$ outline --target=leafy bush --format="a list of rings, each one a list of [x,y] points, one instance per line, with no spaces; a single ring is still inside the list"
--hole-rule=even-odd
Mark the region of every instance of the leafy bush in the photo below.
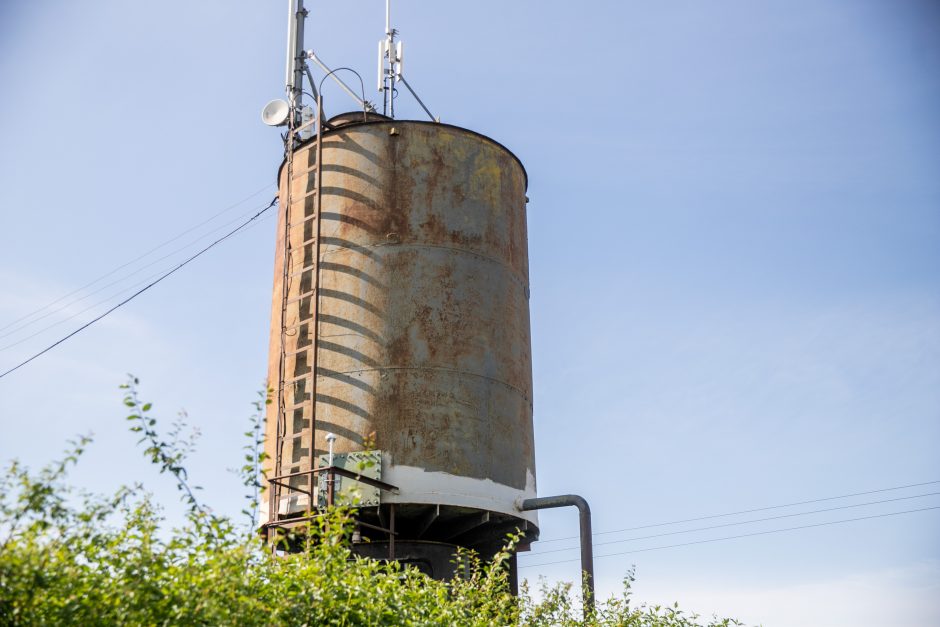
[[[470,552],[459,555],[465,577],[445,582],[432,580],[416,570],[353,556],[346,540],[350,530],[351,512],[338,507],[310,525],[303,552],[273,557],[252,529],[256,511],[246,510],[253,523],[243,526],[202,506],[183,466],[193,440],[181,437],[182,424],[176,424],[165,441],[159,434],[157,422],[149,413],[151,407],[138,400],[134,378],[124,388],[132,430],[140,434],[147,458],[175,479],[188,511],[185,526],[165,531],[160,509],[139,485],[124,487],[109,497],[78,491],[66,482],[68,469],[78,461],[90,438],[79,438],[59,461],[33,473],[14,460],[0,480],[0,625],[598,625],[644,627],[736,626],[737,621],[716,619],[704,624],[674,608],[632,606],[630,600],[631,573],[625,580],[624,596],[601,603],[595,615],[585,621],[568,585],[542,589],[536,602],[524,584],[519,598],[510,594],[505,566],[509,548],[486,565]],[[258,448],[263,401],[258,402],[248,435],[251,440],[241,472],[252,505],[257,502]]]

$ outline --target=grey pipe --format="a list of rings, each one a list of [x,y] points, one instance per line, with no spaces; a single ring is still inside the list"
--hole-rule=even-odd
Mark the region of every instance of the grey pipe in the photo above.
[[[371,111],[375,111],[374,105],[364,100],[351,89],[340,77],[316,56],[313,50],[306,51],[306,56],[320,66],[327,75],[324,79],[328,77],[332,78],[341,88],[366,110]],[[338,70],[344,68],[336,68]]]
[[[584,595],[583,604],[584,613],[586,617],[594,613],[594,599],[595,595],[594,582],[593,550],[590,507],[585,499],[577,495],[561,495],[557,496],[527,499],[522,502],[520,510],[525,511],[573,506],[578,508],[579,513],[581,559],[581,567],[583,582],[583,591]]]

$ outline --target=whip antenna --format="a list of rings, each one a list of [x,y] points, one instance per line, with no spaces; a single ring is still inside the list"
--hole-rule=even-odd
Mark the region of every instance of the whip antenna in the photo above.
[[[377,88],[383,96],[383,114],[395,118],[394,103],[397,92],[394,84],[402,82],[432,121],[441,121],[433,115],[414,90],[405,79],[403,73],[403,42],[396,39],[399,30],[391,27],[390,12],[390,0],[386,0],[385,25],[385,38],[378,42],[378,65]]]

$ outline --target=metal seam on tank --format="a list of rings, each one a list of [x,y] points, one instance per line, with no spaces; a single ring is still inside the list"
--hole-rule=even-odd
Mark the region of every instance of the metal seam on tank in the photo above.
[[[425,244],[389,244],[384,242],[370,245],[360,245],[359,248],[393,248],[397,250],[406,249],[414,250],[417,249],[437,249],[448,250],[460,253],[471,255],[495,264],[507,270],[508,275],[525,290],[529,290],[529,283],[527,279],[523,279],[520,274],[514,271],[511,266],[504,261],[493,257],[464,248]],[[357,252],[356,249],[339,245],[335,250],[327,250],[320,255],[325,259],[327,255],[334,254],[344,251],[348,251]]]
[[[528,400],[529,398],[525,391],[503,380],[469,371],[441,367],[423,366],[385,366],[381,367],[341,371],[336,371],[332,374],[348,375],[352,374],[372,372],[379,372],[391,370],[420,370],[451,373],[470,376],[500,384],[510,389],[519,393],[524,399]],[[332,376],[318,373],[317,377],[330,378]]]

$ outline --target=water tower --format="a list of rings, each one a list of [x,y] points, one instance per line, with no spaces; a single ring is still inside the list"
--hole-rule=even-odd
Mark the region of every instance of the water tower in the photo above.
[[[392,92],[399,83],[411,90],[401,72],[402,47],[391,27],[379,47],[382,114],[302,45],[304,9],[298,0],[291,1],[287,81],[289,101],[270,103],[263,114],[267,123],[287,126],[285,158],[279,172],[280,211],[277,230],[268,381],[275,393],[267,417],[268,490],[262,504],[262,523],[269,534],[301,525],[328,503],[356,504],[359,524],[354,549],[362,555],[411,563],[436,578],[451,576],[454,547],[475,548],[485,557],[502,547],[509,532],[521,531],[523,548],[538,538],[533,421],[525,171],[519,159],[501,144],[477,132],[438,122],[394,119]],[[315,62],[357,101],[358,110],[324,120],[320,85],[313,80],[306,61]],[[302,85],[305,77],[318,107],[302,106]]]

